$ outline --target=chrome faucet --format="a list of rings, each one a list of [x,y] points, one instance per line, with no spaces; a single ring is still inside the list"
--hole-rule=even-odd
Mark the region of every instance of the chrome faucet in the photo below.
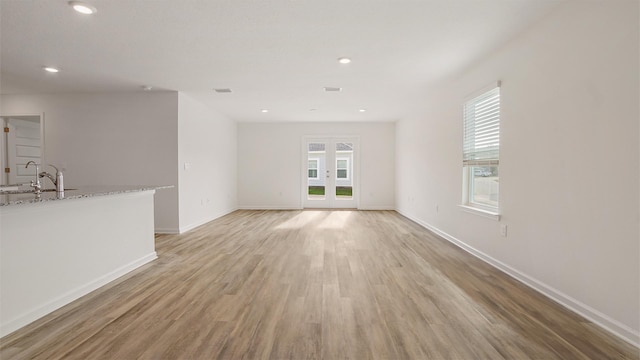
[[[55,186],[57,186],[55,178],[49,173],[45,171],[43,171],[39,173],[39,177],[41,178],[46,177],[50,179],[54,185]]]
[[[33,180],[30,182],[30,186],[34,188],[34,192],[39,195],[42,191],[41,190],[41,184],[39,180],[39,165],[33,161],[29,161],[24,168],[28,168],[29,165],[32,164],[36,167],[36,171],[35,182]]]
[[[39,178],[45,177],[49,178],[56,187],[56,191],[59,193],[64,192],[63,177],[63,173],[55,166],[51,164],[48,165],[52,167],[56,170],[56,175],[55,177],[49,173],[44,171],[39,173]]]

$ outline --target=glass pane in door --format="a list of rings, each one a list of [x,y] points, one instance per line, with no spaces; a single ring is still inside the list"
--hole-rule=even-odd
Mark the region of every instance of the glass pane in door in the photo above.
[[[353,199],[353,143],[345,142],[337,142],[335,145],[335,169],[336,179],[335,195],[337,200],[349,200]]]
[[[325,196],[326,178],[325,174],[326,170],[326,147],[324,143],[309,143],[307,151],[308,162],[307,181],[307,191],[308,199],[313,200],[325,200]]]

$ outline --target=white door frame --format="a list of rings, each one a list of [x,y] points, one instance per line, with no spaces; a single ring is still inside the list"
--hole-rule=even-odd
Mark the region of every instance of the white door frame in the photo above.
[[[349,206],[340,206],[340,202],[324,201],[322,208],[359,208],[360,200],[360,136],[354,135],[306,135],[302,137],[301,146],[301,181],[300,208],[314,208],[307,206],[306,200],[308,195],[308,143],[313,141],[324,142],[350,142],[354,144],[353,155],[353,177],[352,181],[353,191],[353,200],[349,201]],[[325,196],[329,195],[326,191]],[[335,183],[335,174],[333,174]],[[326,176],[323,172],[322,176]],[[335,163],[335,158],[333,162]]]
[[[3,147],[0,150],[0,184],[9,184],[9,174],[5,173],[5,167],[9,167],[8,159],[9,153],[8,149],[7,136],[4,132],[4,128],[6,125],[9,118],[35,117],[39,117],[40,123],[41,164],[40,165],[46,164],[45,156],[46,152],[45,143],[45,113],[39,113],[33,114],[29,113],[22,113],[18,114],[0,114],[0,147]]]

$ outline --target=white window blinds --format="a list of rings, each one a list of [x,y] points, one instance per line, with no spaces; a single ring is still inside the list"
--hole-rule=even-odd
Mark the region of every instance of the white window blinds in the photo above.
[[[500,106],[500,88],[497,87],[469,101],[464,104],[464,128],[463,151],[463,166],[483,166],[498,165],[499,159]]]

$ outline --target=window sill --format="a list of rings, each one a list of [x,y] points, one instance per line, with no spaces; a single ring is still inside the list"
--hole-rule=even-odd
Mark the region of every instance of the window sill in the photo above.
[[[501,216],[499,213],[474,207],[467,205],[459,205],[459,206],[462,210],[466,212],[484,217],[497,221],[499,221]]]

